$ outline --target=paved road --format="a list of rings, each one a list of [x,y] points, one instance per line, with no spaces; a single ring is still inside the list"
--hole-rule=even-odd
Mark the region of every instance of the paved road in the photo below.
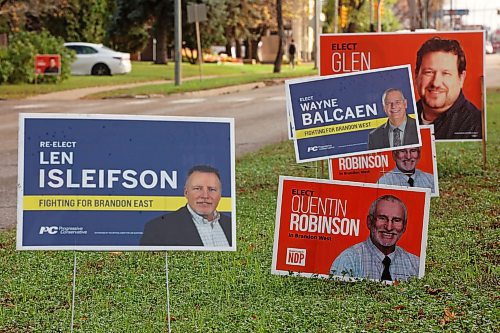
[[[235,140],[237,157],[245,153],[256,150],[265,145],[282,141],[288,138],[285,106],[284,85],[265,87],[256,84],[250,87],[246,86],[244,91],[221,95],[221,91],[194,93],[163,98],[141,99],[78,100],[74,101],[50,101],[16,100],[0,101],[0,217],[0,229],[12,226],[16,223],[17,171],[17,151],[18,113],[42,113],[124,114],[170,116],[228,117],[235,118]]]

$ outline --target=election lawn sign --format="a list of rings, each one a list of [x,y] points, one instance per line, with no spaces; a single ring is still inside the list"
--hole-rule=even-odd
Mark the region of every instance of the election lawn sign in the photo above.
[[[483,124],[486,124],[486,96],[485,85],[481,83],[484,79],[485,31],[453,31],[447,32],[438,31],[421,33],[417,32],[403,33],[360,33],[338,34],[320,34],[320,75],[333,75],[372,70],[378,68],[410,64],[412,74],[415,75],[417,52],[424,42],[434,37],[458,41],[466,56],[466,75],[462,89],[464,94],[469,101],[481,110],[484,120]],[[481,139],[437,139],[437,141],[478,141]],[[420,100],[417,93],[414,100]],[[411,90],[416,93],[417,89]],[[486,134],[486,128],[483,132]]]
[[[148,116],[99,115],[21,114],[19,120],[17,249],[24,250],[216,250],[234,251],[236,247],[234,120],[225,118],[170,117]],[[139,242],[145,225],[148,221],[186,205],[184,186],[188,170],[197,165],[209,165],[219,170],[222,184],[222,197],[217,208],[221,213],[230,216],[232,221],[232,246],[226,247],[167,246],[140,246]]]
[[[382,96],[387,89],[394,88],[401,90],[407,102],[407,116],[416,119],[416,111],[410,65],[405,65],[362,72],[285,81],[288,107],[290,111],[297,163],[351,155],[416,146],[421,144],[420,133],[418,133],[418,144],[404,145],[396,148],[368,149],[368,137],[370,132],[376,128],[385,125],[388,119],[383,107]]]
[[[396,166],[393,154],[396,151],[385,151],[376,153],[357,155],[345,157],[333,158],[329,160],[329,179],[334,180],[352,181],[355,182],[376,184],[382,176],[387,173],[391,173]],[[434,182],[434,192],[431,191],[431,197],[435,196],[439,196],[438,175],[436,154],[433,125],[421,125],[420,129],[422,144],[420,152],[420,159],[416,167],[419,170],[432,175]]]
[[[61,56],[58,54],[36,54],[35,57],[35,75],[60,75],[61,69]],[[54,59],[56,68],[50,68],[50,59]]]
[[[277,202],[272,264],[272,273],[280,275],[294,275],[306,277],[315,277],[330,278],[329,271],[333,261],[346,249],[365,240],[370,236],[366,221],[370,205],[378,198],[384,195],[392,195],[400,199],[407,207],[407,228],[396,245],[419,258],[419,269],[416,277],[420,278],[424,276],[430,199],[430,189],[404,188],[386,185],[368,184],[340,181],[280,176]],[[335,278],[352,281],[352,277],[346,277],[339,273]]]

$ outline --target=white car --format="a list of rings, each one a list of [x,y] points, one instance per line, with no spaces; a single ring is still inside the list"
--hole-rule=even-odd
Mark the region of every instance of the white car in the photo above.
[[[81,42],[69,42],[64,44],[65,47],[76,52],[76,60],[71,65],[71,74],[76,75],[104,75],[125,74],[131,72],[131,67],[130,54],[115,51],[100,44],[87,43]]]

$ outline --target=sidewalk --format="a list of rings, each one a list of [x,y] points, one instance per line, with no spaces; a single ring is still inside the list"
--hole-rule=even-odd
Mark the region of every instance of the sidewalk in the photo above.
[[[134,88],[134,87],[150,85],[165,84],[173,82],[172,80],[158,80],[156,81],[152,81],[136,83],[125,84],[119,85],[105,86],[93,87],[74,89],[56,92],[45,94],[37,95],[26,98],[28,100],[40,101],[49,100],[76,100],[92,94],[109,91],[120,89]]]
[[[141,86],[167,84],[173,83],[173,80],[158,80],[152,81],[117,85],[103,86],[74,89],[44,94],[37,95],[26,98],[26,100],[37,101],[68,100],[67,101],[80,99],[92,94],[116,90],[132,88]],[[264,82],[257,82],[223,87],[182,93],[183,94],[209,95],[229,93],[245,90],[263,87],[270,84],[267,81],[275,81],[277,80],[267,80]],[[184,78],[182,81],[199,80],[199,77],[190,77],[188,78]],[[216,78],[216,75],[202,77],[206,79]],[[277,81],[283,81],[281,79]]]

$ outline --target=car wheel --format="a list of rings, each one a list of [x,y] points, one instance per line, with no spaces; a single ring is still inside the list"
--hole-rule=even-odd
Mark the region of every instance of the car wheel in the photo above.
[[[94,75],[103,76],[107,76],[111,75],[111,72],[109,68],[106,64],[100,63],[98,63],[92,67],[91,74]]]

